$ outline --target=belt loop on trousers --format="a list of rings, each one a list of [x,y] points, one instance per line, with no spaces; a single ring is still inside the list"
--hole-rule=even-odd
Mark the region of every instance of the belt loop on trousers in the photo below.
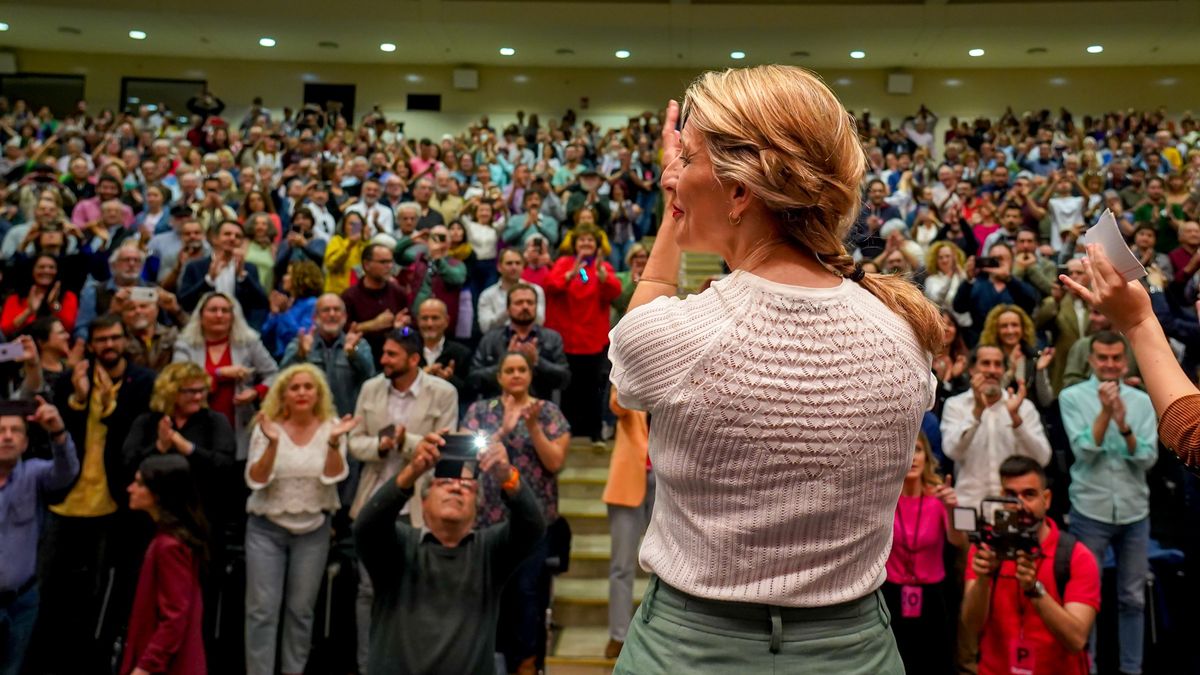
[[[641,609],[641,615],[644,624],[648,624],[651,619],[654,599],[659,586],[659,577],[656,575],[652,575],[648,587],[648,591],[644,597]]]
[[[770,653],[777,654],[781,651],[782,633],[782,621],[780,607],[773,605],[768,606],[771,624]]]
[[[892,619],[881,589],[877,589],[874,594],[878,605],[879,613],[885,627],[889,627]]]

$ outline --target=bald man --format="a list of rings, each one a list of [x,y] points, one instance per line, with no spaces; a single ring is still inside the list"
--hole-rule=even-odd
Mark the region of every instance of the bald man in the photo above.
[[[421,366],[427,374],[442,378],[453,384],[458,392],[460,406],[467,406],[474,398],[466,379],[471,359],[471,350],[462,344],[447,338],[446,333],[449,326],[449,316],[446,304],[437,298],[430,298],[419,304],[417,320],[423,343],[423,355]]]
[[[281,368],[300,363],[310,363],[319,367],[325,373],[339,415],[353,414],[360,389],[365,381],[375,374],[372,351],[360,332],[345,332],[347,314],[346,307],[340,296],[329,292],[319,297],[314,309],[313,326],[300,332],[288,345],[281,363]]]

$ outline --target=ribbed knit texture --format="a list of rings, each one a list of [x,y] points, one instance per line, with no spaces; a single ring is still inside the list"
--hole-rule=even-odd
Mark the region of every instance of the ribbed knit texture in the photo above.
[[[744,272],[735,272],[703,293],[686,299],[660,298],[629,313],[612,333],[612,378],[623,406],[651,412],[650,454],[658,482],[655,510],[640,553],[641,565],[681,591],[707,598],[801,607],[827,606],[859,598],[882,585],[891,542],[893,514],[924,411],[932,405],[934,388],[929,356],[920,346],[908,324],[860,286],[848,280],[831,289],[810,289],[774,283]]]
[[[1193,468],[1200,467],[1200,394],[1179,397],[1166,409],[1159,420],[1158,433],[1160,439],[1165,446],[1174,451],[1187,466]]]

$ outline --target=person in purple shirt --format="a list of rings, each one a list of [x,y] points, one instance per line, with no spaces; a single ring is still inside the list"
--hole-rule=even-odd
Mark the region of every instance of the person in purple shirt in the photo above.
[[[71,220],[73,224],[86,231],[89,224],[101,220],[101,206],[105,201],[121,199],[123,188],[122,184],[114,177],[107,175],[101,175],[97,181],[95,190],[96,196],[79,201],[75,206],[71,215]],[[135,219],[132,209],[128,205],[122,204],[125,228],[132,227]]]
[[[37,396],[37,408],[33,414],[24,419],[16,403],[0,402],[0,549],[3,553],[3,562],[0,566],[0,625],[5,628],[0,639],[0,675],[16,675],[21,671],[23,659],[37,618],[39,599],[35,573],[40,523],[48,494],[70,487],[79,471],[79,460],[72,440],[56,407]],[[53,459],[21,459],[29,444],[29,424],[38,424],[50,437]]]

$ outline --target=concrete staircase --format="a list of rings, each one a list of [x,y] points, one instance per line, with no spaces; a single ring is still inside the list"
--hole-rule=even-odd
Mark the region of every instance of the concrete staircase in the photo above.
[[[554,579],[553,619],[557,628],[552,638],[546,665],[547,675],[609,675],[613,662],[604,658],[604,649],[607,643],[608,582],[611,542],[608,532],[607,509],[601,498],[608,475],[611,447],[595,448],[584,440],[570,446],[566,467],[559,476],[559,512],[569,521],[573,534],[571,558],[568,573]],[[634,588],[635,605],[639,601],[647,583],[646,575],[639,569]]]

